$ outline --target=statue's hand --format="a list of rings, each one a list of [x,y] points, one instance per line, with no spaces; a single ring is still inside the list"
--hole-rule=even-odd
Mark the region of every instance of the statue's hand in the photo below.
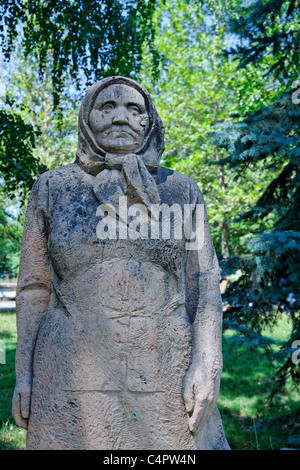
[[[185,405],[188,415],[188,423],[190,431],[193,435],[198,434],[206,422],[212,414],[217,402],[219,390],[219,375],[202,372],[200,365],[194,367],[193,364],[187,372],[184,384],[183,396]]]
[[[17,382],[14,392],[12,402],[12,414],[17,426],[27,429],[28,425],[28,421],[30,410],[31,386],[31,381],[28,379],[20,378]]]

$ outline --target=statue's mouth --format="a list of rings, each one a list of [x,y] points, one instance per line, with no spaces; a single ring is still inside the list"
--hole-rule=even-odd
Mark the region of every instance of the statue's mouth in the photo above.
[[[108,135],[114,138],[129,138],[127,137],[133,138],[136,136],[131,132],[127,130],[123,129],[111,129],[106,132],[107,137]]]

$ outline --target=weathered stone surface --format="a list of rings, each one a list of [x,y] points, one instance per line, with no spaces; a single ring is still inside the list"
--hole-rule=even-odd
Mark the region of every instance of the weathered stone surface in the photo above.
[[[190,208],[194,220],[197,205],[203,205],[204,201],[196,183],[186,176],[159,166],[163,148],[163,127],[148,93],[134,81],[121,77],[112,77],[98,82],[88,90],[80,108],[77,162],[43,173],[32,189],[24,229],[17,297],[18,342],[16,360],[17,381],[13,401],[13,415],[18,425],[27,429],[27,449],[229,449],[216,405],[222,366],[221,341],[222,319],[218,264],[210,234],[205,210],[199,249],[187,249],[186,219],[170,219],[171,230],[168,236],[150,236],[151,218],[155,219],[156,207]],[[128,211],[124,216],[119,197],[123,197]],[[106,232],[103,227],[109,219],[113,221]],[[175,235],[180,228],[183,237]],[[113,220],[118,221],[116,230]]]

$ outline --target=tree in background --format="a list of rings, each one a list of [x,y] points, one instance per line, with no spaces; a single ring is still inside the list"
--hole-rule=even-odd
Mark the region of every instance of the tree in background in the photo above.
[[[14,103],[22,103],[22,108],[17,112],[27,124],[31,126],[35,134],[35,145],[32,151],[34,156],[50,169],[74,161],[77,144],[77,119],[82,92],[74,87],[71,80],[66,82],[60,96],[60,107],[61,113],[57,113],[53,106],[51,74],[51,59],[50,55],[44,69],[42,78],[39,74],[39,66],[37,60],[33,58],[29,61],[19,52],[13,54],[10,63],[10,70],[9,77],[2,78],[6,84],[7,96],[14,97],[14,102],[9,110],[14,113]]]
[[[23,225],[23,212],[21,208],[16,214],[12,208],[13,202],[7,198],[1,192],[0,197],[0,276],[6,275],[9,276],[17,277],[18,273],[19,262]]]
[[[79,71],[83,71],[89,83],[107,76],[120,74],[134,78],[140,69],[142,46],[145,39],[151,44],[153,37],[152,19],[156,1],[152,0],[137,1],[131,0],[31,0],[22,0],[15,2],[8,0],[0,0],[0,10],[2,21],[0,32],[4,54],[9,58],[17,37],[22,33],[25,56],[37,58],[42,75],[50,53],[53,59],[50,70],[55,105],[58,105],[60,94],[66,79],[70,78],[77,82]]]
[[[0,12],[2,20],[0,24],[0,41],[5,60],[9,61],[15,46],[22,49],[25,60],[38,67],[41,85],[49,90],[49,83],[43,83],[43,78],[51,79],[51,88],[53,99],[53,107],[61,118],[65,109],[62,103],[63,88],[71,83],[80,88],[83,73],[88,83],[108,75],[118,74],[133,76],[138,73],[140,67],[142,43],[146,38],[151,45],[153,33],[152,22],[155,0],[141,2],[131,1],[103,0],[102,2],[90,0],[74,0],[45,1],[25,0],[18,2],[7,0],[0,0]],[[5,184],[10,192],[20,185],[26,187],[28,181],[32,183],[29,174],[39,174],[39,162],[32,155],[34,145],[35,127],[23,119],[26,104],[10,99],[7,107],[2,108],[0,115],[0,123],[2,152],[0,152],[0,176],[4,177]],[[52,119],[57,119],[53,114]]]
[[[20,114],[10,110],[13,104],[13,99],[8,99],[0,104],[0,173],[7,195],[11,197],[17,192],[23,197],[31,187],[34,181],[34,176],[44,170],[45,172],[45,166],[40,163],[38,159],[33,156],[33,149],[35,141],[35,134],[32,126],[24,121]],[[22,109],[22,105],[14,105],[18,110]]]
[[[237,329],[260,332],[265,324],[275,323],[280,312],[288,312],[293,326],[291,338],[283,345],[277,357],[280,366],[275,381],[274,394],[283,387],[289,378],[293,379],[295,385],[300,384],[300,368],[291,361],[293,341],[300,339],[299,287],[300,279],[300,219],[299,215],[300,199],[299,159],[300,155],[300,106],[297,97],[300,92],[293,88],[299,72],[300,42],[300,6],[298,1],[266,0],[258,0],[241,9],[241,17],[232,19],[230,24],[232,33],[240,35],[241,41],[239,46],[231,49],[229,53],[239,60],[239,66],[248,68],[254,64],[259,71],[262,63],[269,63],[268,76],[285,88],[285,93],[276,99],[270,97],[267,104],[261,107],[255,112],[249,112],[239,124],[225,123],[215,137],[220,148],[226,148],[230,155],[220,163],[226,164],[236,172],[239,184],[243,184],[245,174],[251,168],[266,167],[273,171],[273,178],[250,210],[240,216],[249,226],[260,221],[268,221],[269,230],[256,230],[256,236],[252,237],[249,246],[251,255],[247,257],[231,259],[232,265],[240,269],[240,277],[228,287],[225,297],[229,307],[226,313],[229,325],[234,323]],[[224,269],[230,269],[228,262]]]
[[[278,89],[266,80],[264,75],[267,65],[258,72],[254,66],[236,72],[236,64],[225,57],[223,51],[235,39],[227,34],[227,23],[228,15],[240,10],[239,2],[210,0],[210,2],[186,0],[169,0],[158,3],[154,21],[156,32],[154,44],[160,59],[158,69],[159,75],[152,74],[153,58],[146,46],[142,75],[144,84],[155,97],[156,105],[164,123],[166,134],[166,147],[163,164],[186,173],[198,182],[206,201],[214,241],[217,251],[225,257],[244,252],[243,238],[249,236],[249,229],[243,221],[234,224],[230,222],[241,208],[245,210],[250,208],[271,177],[267,169],[256,171],[249,171],[243,185],[237,185],[234,180],[234,173],[225,166],[219,166],[214,163],[225,158],[226,152],[221,148],[216,148],[209,136],[217,123],[229,118],[233,114],[253,110],[267,102],[270,94],[278,96]]]
[[[245,68],[247,65],[254,64],[260,69],[262,64],[267,60],[269,67],[268,73],[279,79],[287,79],[299,73],[300,59],[299,51],[300,45],[299,14],[299,0],[255,0],[242,8],[238,16],[229,15],[229,26],[231,33],[239,36],[239,41],[235,46],[228,49],[227,54],[232,55],[239,61],[239,68]]]

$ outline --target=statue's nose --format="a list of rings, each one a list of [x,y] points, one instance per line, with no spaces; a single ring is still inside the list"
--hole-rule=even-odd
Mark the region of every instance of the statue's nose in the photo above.
[[[121,106],[116,108],[114,113],[113,122],[115,124],[127,124],[128,122],[128,114],[125,108]]]

